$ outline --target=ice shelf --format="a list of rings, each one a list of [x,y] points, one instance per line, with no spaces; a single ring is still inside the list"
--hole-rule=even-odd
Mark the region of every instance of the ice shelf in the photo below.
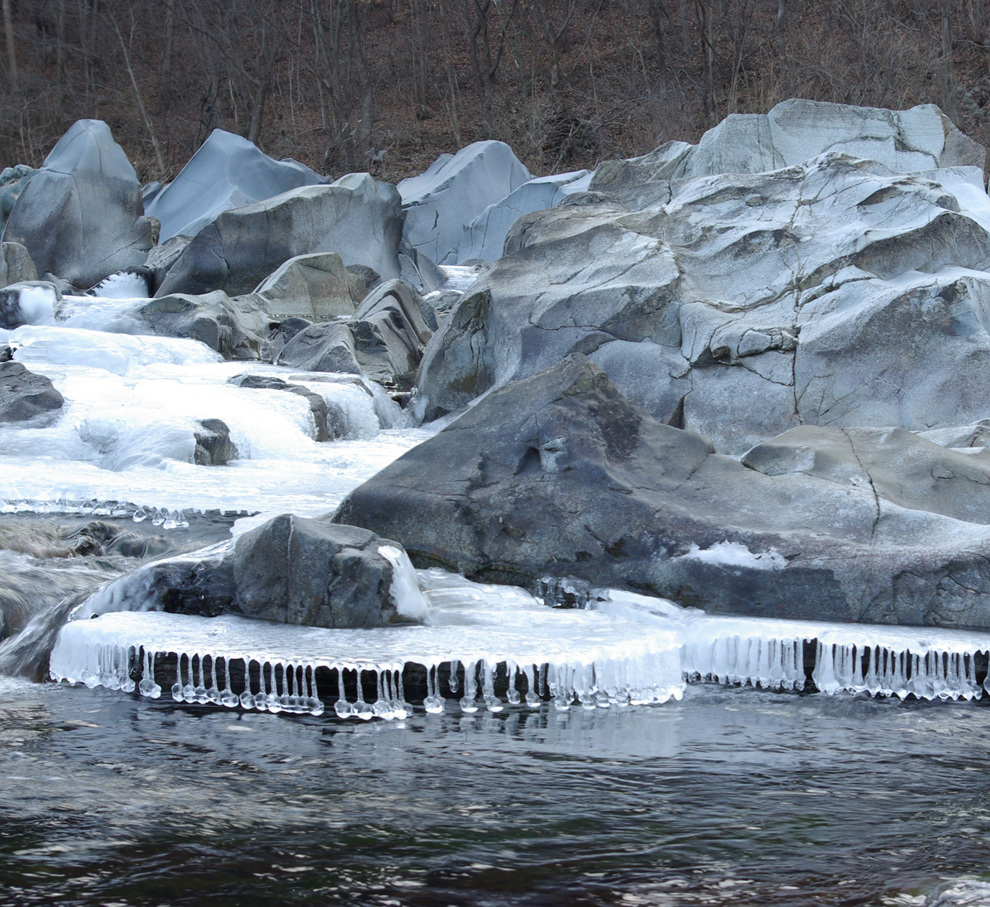
[[[422,704],[427,712],[438,712],[457,697],[463,712],[552,702],[557,709],[619,707],[681,699],[686,682],[703,681],[785,690],[815,689],[829,695],[839,692],[949,700],[981,698],[987,680],[978,680],[978,660],[990,650],[990,634],[948,630],[711,616],[656,599],[609,590],[589,609],[555,610],[519,589],[470,583],[464,578],[434,570],[417,572],[428,607],[425,625],[365,630],[337,630],[278,625],[227,615],[209,618],[125,609],[67,623],[61,630],[50,661],[53,679],[160,697],[164,688],[176,701],[260,710],[320,714],[331,701],[338,717],[399,718],[410,712],[403,683],[411,670],[426,678]],[[813,670],[806,662],[806,651],[814,653]]]

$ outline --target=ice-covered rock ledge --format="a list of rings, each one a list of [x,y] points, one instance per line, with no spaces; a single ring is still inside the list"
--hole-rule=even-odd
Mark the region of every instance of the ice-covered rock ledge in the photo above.
[[[990,634],[959,631],[709,616],[659,599],[612,591],[591,610],[554,610],[519,589],[472,583],[437,570],[419,572],[430,609],[428,625],[355,631],[275,625],[227,615],[215,619],[155,612],[122,611],[68,623],[61,631],[50,661],[53,679],[158,697],[170,688],[175,701],[318,715],[330,701],[339,717],[400,718],[412,711],[405,692],[411,680],[424,689],[412,696],[429,712],[443,711],[446,700],[459,698],[462,712],[522,705],[536,707],[549,698],[557,709],[618,707],[680,699],[687,682],[700,680],[782,690],[816,689],[829,695],[839,692],[945,700],[980,699],[986,686],[986,654],[990,649]]]

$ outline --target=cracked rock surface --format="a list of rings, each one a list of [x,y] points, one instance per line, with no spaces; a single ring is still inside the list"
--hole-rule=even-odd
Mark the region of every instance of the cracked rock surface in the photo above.
[[[818,149],[815,130],[799,143],[794,122],[807,108],[780,105],[752,135],[748,159],[784,167],[755,172],[710,172],[723,158],[709,154],[702,168],[699,155],[719,138],[707,136],[696,148],[677,142],[639,160],[602,165],[585,193],[574,193],[555,208],[522,216],[509,232],[505,252],[466,294],[425,350],[418,383],[432,414],[457,411],[483,392],[545,369],[572,352],[584,353],[605,370],[623,393],[658,419],[708,435],[720,451],[739,454],[764,439],[802,424],[895,426],[922,431],[973,423],[983,418],[990,385],[990,203],[982,187],[983,173],[965,164],[978,156],[964,138],[945,133],[931,109],[857,116],[874,131]],[[850,156],[871,149],[887,164]],[[818,154],[809,160],[789,162],[809,148]],[[882,156],[888,143],[902,150]]]
[[[568,577],[644,591],[714,612],[795,618],[990,628],[990,528],[985,507],[990,460],[947,450],[906,432],[804,428],[750,452],[744,462],[716,453],[706,437],[663,424],[624,397],[602,370],[578,353],[553,367],[492,392],[433,438],[409,452],[350,494],[333,519],[400,540],[416,564],[461,571],[471,578],[531,586],[545,578]]]

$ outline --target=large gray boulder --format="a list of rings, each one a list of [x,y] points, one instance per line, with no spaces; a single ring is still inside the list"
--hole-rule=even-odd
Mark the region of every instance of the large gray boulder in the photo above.
[[[64,403],[64,398],[47,377],[27,370],[23,364],[15,361],[0,362],[0,423],[23,422],[39,416],[54,413],[61,409]]]
[[[165,241],[179,234],[194,235],[224,211],[265,200],[295,188],[327,182],[325,178],[300,163],[290,159],[278,161],[269,157],[245,138],[216,128],[170,184],[160,189],[146,205],[146,214],[158,219],[161,225],[160,240]]]
[[[506,143],[490,140],[470,144],[453,155],[443,154],[421,175],[400,181],[398,188],[405,212],[404,241],[408,246],[439,264],[455,264],[469,256],[471,241],[465,232],[465,226],[484,212],[487,207],[508,195],[532,177]]]
[[[333,322],[313,324],[295,334],[278,355],[277,364],[299,369],[359,374],[382,385],[395,387],[403,392],[411,390],[423,350],[436,324],[435,313],[417,292],[398,279],[381,283],[365,299],[350,318],[342,318]]]
[[[267,350],[269,330],[269,317],[262,307],[259,299],[249,295],[231,298],[221,290],[201,295],[175,294],[154,298],[138,306],[135,313],[148,325],[151,332],[160,336],[188,338],[200,341],[229,360],[249,360],[261,358]]]
[[[409,605],[396,599],[393,584],[394,567],[386,552],[402,550],[396,544],[362,529],[284,513],[239,537],[233,545],[158,562],[123,580],[119,591],[111,590],[92,606],[98,613],[118,601],[137,607],[212,617],[226,612],[279,623],[335,628],[371,628],[403,621]]]
[[[888,425],[923,430],[973,423],[985,417],[990,381],[990,202],[982,188],[982,173],[968,167],[909,174],[893,173],[877,163],[831,153],[777,171],[672,179],[685,149],[669,146],[632,166],[606,168],[597,191],[573,195],[556,208],[520,217],[510,232],[506,252],[467,292],[425,349],[418,382],[428,413],[457,411],[483,392],[549,367],[571,352],[585,353],[605,369],[622,391],[658,419],[706,434],[723,451],[740,453],[761,440],[803,423]]]
[[[705,134],[695,149],[681,161],[676,176],[694,176],[733,172],[754,173],[798,164],[826,152],[841,152],[857,158],[875,161],[896,172],[915,172],[955,166],[985,166],[986,149],[966,136],[934,105],[920,105],[908,110],[897,111],[791,98],[777,105],[767,115],[733,114]]]
[[[281,321],[291,318],[304,318],[310,321],[327,321],[337,317],[345,317],[353,314],[356,307],[367,293],[363,281],[346,268],[340,256],[332,251],[299,256],[288,260],[258,285],[255,293],[273,321]]]
[[[11,209],[3,234],[4,240],[25,245],[40,275],[53,274],[75,286],[89,287],[108,275],[131,266],[141,266],[153,244],[152,222],[144,216],[142,194],[134,169],[104,122],[97,120],[78,120],[51,151],[40,170],[32,175]]]
[[[466,235],[459,254],[461,260],[478,258],[487,261],[495,261],[503,255],[505,241],[510,228],[521,215],[556,206],[570,195],[587,190],[592,177],[591,171],[577,171],[531,179],[498,201],[490,205],[465,227]]]
[[[268,276],[292,257],[316,253],[336,252],[346,265],[365,265],[387,279],[399,276],[398,251],[402,228],[401,202],[394,186],[376,181],[367,174],[349,174],[328,185],[307,186],[286,192],[267,200],[225,211],[196,235],[167,272],[157,295],[178,293],[199,294],[222,290],[232,296],[250,293]]]
[[[703,436],[662,424],[623,397],[602,371],[577,353],[544,372],[497,389],[432,438],[402,456],[348,496],[333,519],[400,539],[417,566],[441,566],[475,579],[531,586],[540,580],[568,577],[645,592],[712,611],[770,617],[990,628],[990,511],[964,500],[976,487],[990,484],[990,458],[974,460],[903,433],[854,435],[832,428],[802,442],[814,452],[794,454],[795,440],[748,455],[772,476],[717,453]],[[929,470],[928,485],[908,488]]]

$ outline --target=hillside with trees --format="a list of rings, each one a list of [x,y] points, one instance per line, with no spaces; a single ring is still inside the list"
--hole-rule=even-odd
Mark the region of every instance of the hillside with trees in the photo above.
[[[482,138],[503,139],[536,174],[588,167],[610,157],[639,155],[670,139],[694,140],[729,113],[764,112],[791,96],[896,109],[934,101],[966,133],[990,145],[990,15],[983,0],[243,0],[2,0],[4,38],[0,165],[37,164],[76,118],[105,119],[145,180],[170,180],[215,127],[245,135],[273,157],[291,156],[330,176],[361,169],[390,181],[421,171],[438,155]]]

